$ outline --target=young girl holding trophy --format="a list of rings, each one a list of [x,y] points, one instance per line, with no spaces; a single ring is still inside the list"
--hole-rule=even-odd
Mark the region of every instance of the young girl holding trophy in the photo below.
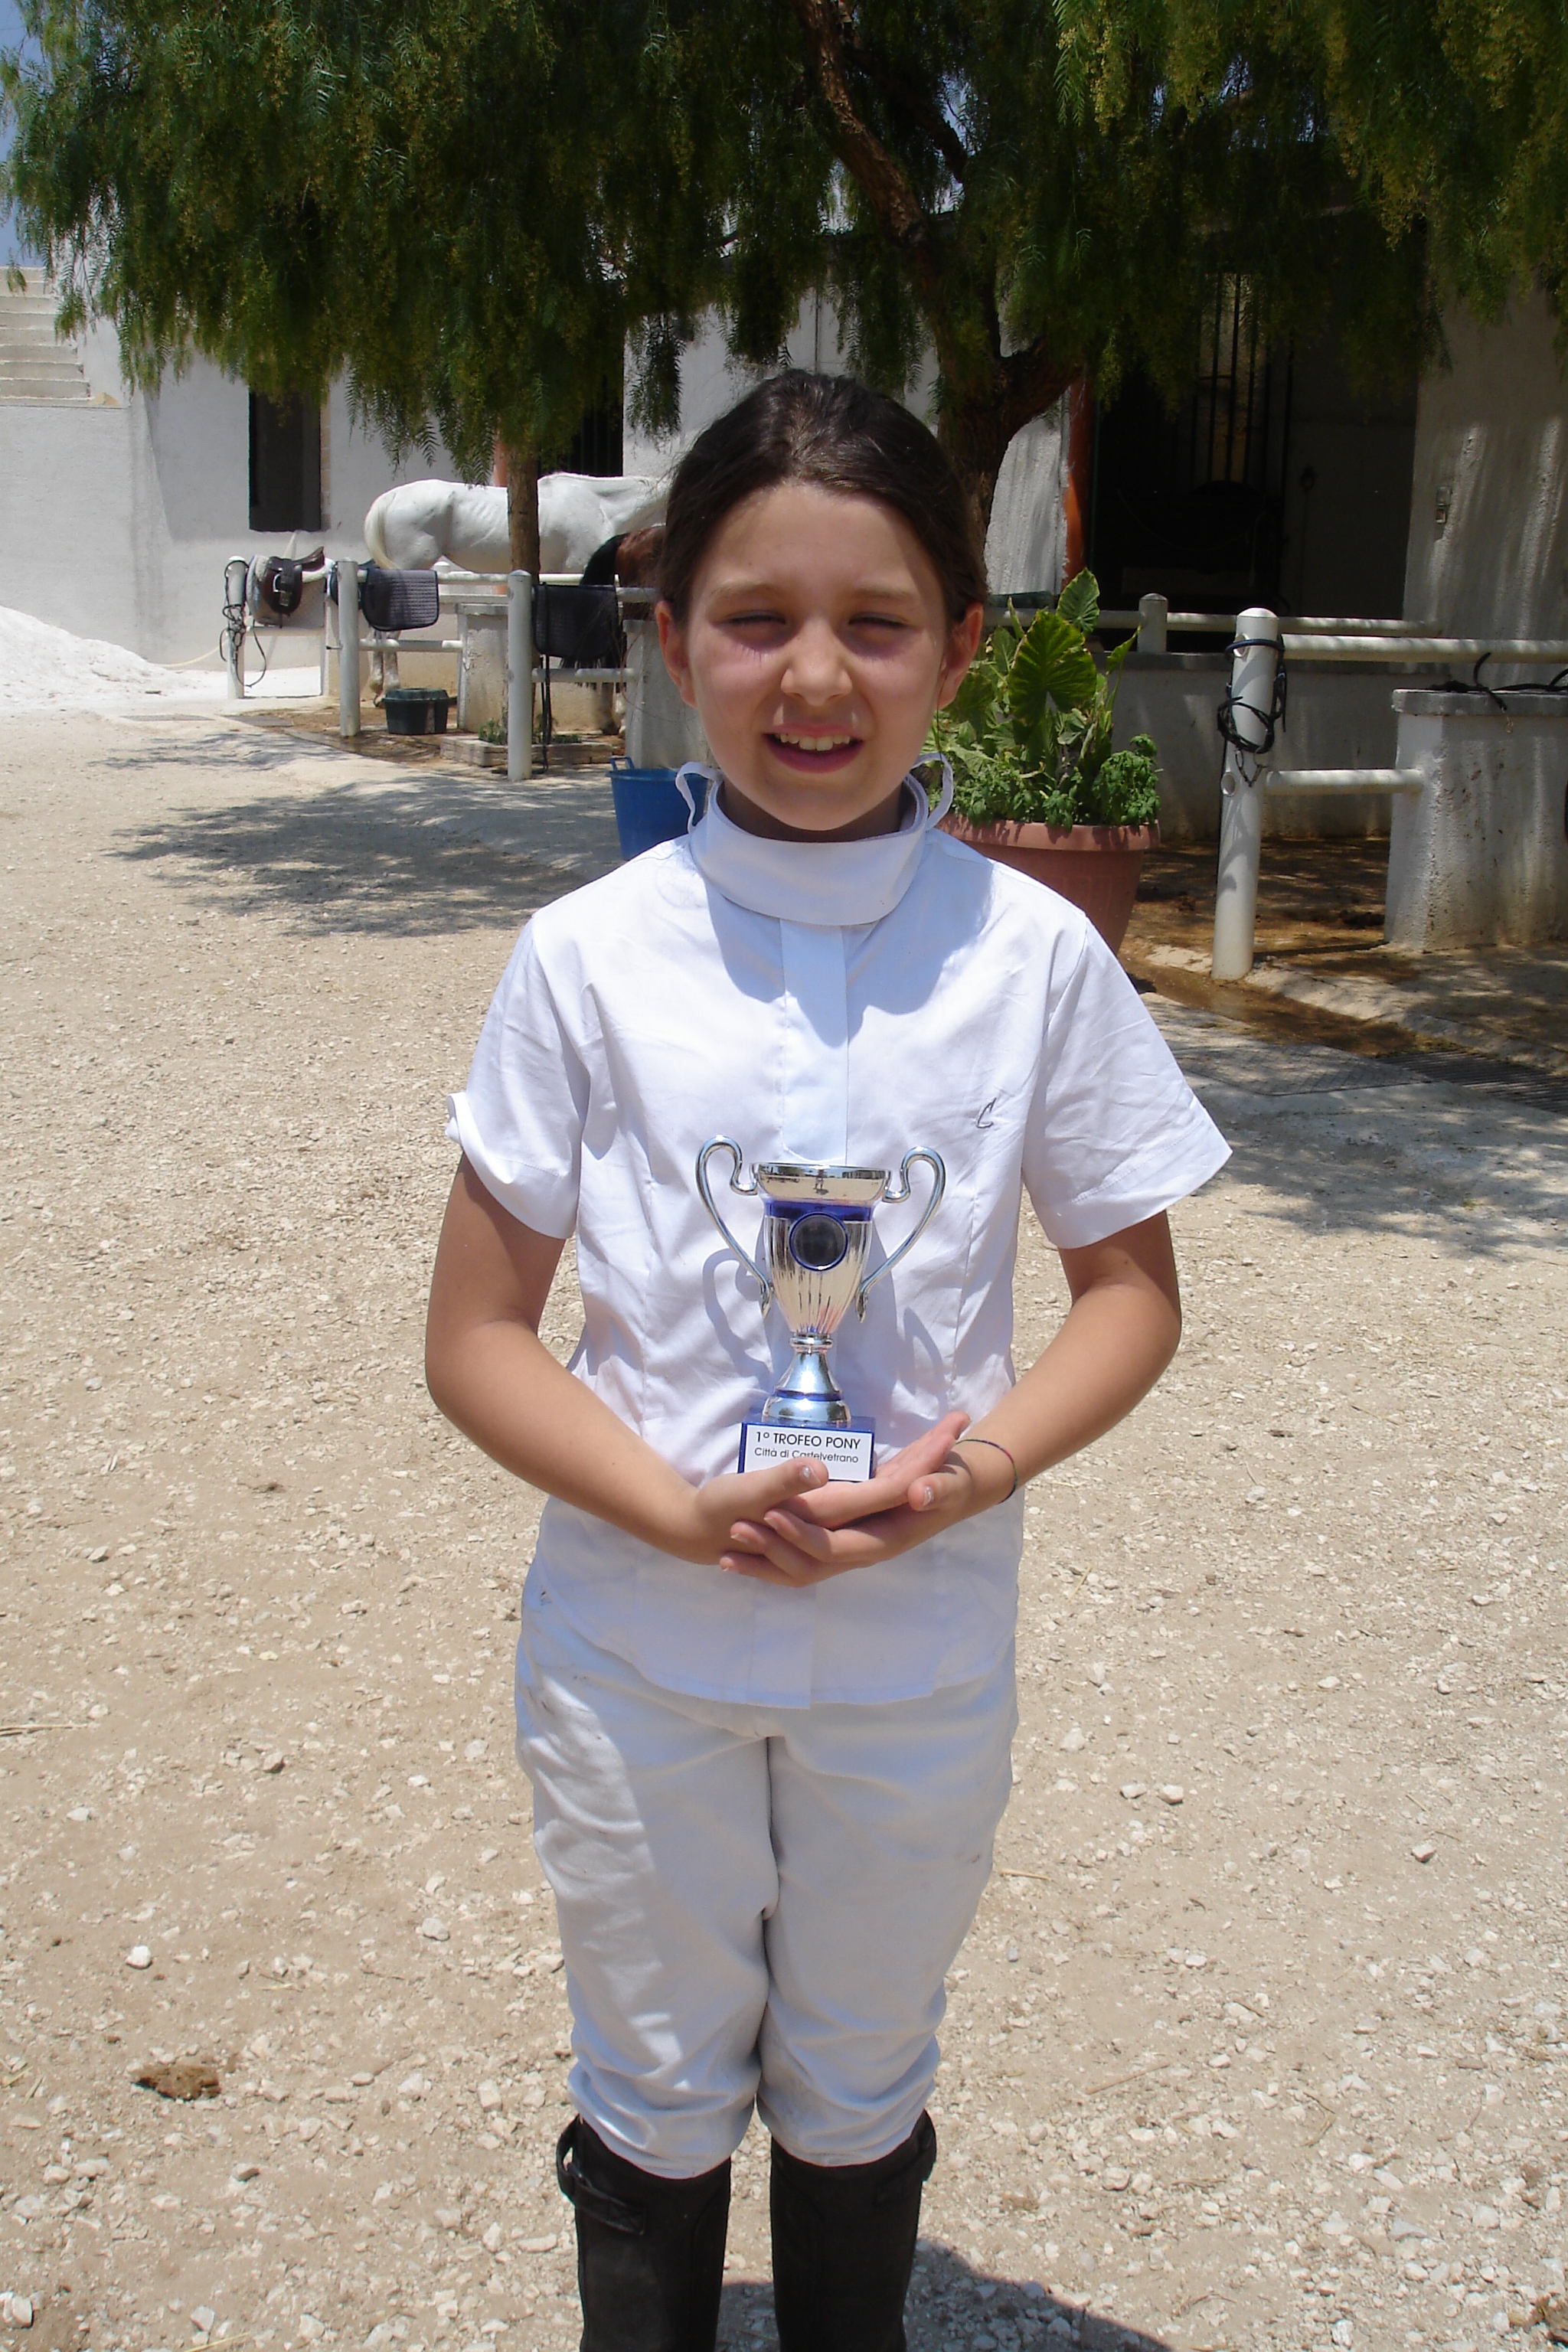
[[[955,693],[980,640],[985,576],[965,498],[936,440],[904,409],[848,382],[789,373],[766,383],[700,436],[675,475],[662,551],[658,622],[667,664],[711,747],[710,794],[686,835],[538,912],[511,955],[447,1130],[463,1148],[436,1264],[426,1345],[431,1393],[477,1444],[549,1496],[523,1597],[517,1673],[518,1753],[533,1784],[537,1850],[556,1897],[574,2019],[574,2105],[557,2168],[575,2208],[584,2352],[710,2352],[718,2325],[731,2157],[755,2106],[771,2133],[774,2309],[783,2352],[896,2352],[935,2134],[927,2114],[947,1971],[978,1906],[1009,1785],[1022,1484],[1106,1432],[1147,1391],[1177,1346],[1180,1303],[1165,1213],[1226,1155],[1111,954],[1063,900],[949,838],[915,769],[933,713]],[[1071,1308],[1038,1362],[1014,1378],[1011,1286],[1023,1190],[1064,1265]],[[569,1370],[536,1336],[565,1238],[574,1234],[584,1330]],[[727,1236],[752,1192],[763,1211],[756,1250]]]

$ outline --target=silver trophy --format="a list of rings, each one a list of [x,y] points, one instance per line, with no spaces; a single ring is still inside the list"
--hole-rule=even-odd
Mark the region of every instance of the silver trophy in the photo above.
[[[759,1282],[763,1316],[775,1299],[789,1327],[793,1358],[757,1417],[742,1424],[739,1466],[743,1472],[806,1453],[821,1455],[834,1478],[865,1480],[872,1475],[874,1430],[870,1422],[854,1417],[834,1378],[828,1359],[834,1333],[852,1306],[863,1319],[868,1294],[914,1245],[936,1212],[945,1190],[945,1167],[937,1151],[921,1147],[904,1154],[895,1189],[889,1171],[805,1162],[774,1162],[754,1166],[749,1181],[742,1178],[742,1153],[733,1139],[718,1136],[705,1144],[698,1157],[695,1174],[700,1197],[727,1246]],[[911,1199],[910,1169],[923,1161],[931,1174],[931,1192],[913,1230],[884,1263],[867,1275],[874,1209],[879,1202],[899,1205]],[[763,1202],[760,1262],[740,1244],[715,1202],[709,1179],[709,1161],[721,1151],[731,1155],[730,1192]]]

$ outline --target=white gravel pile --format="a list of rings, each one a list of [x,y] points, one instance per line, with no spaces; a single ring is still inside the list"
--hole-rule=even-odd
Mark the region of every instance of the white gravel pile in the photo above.
[[[81,637],[13,608],[0,606],[0,713],[115,711],[158,707],[209,707],[224,702],[227,680],[222,670],[162,667],[110,641]],[[264,678],[258,678],[258,659],[252,651],[247,659],[249,698],[310,698],[318,691],[318,667],[283,668],[275,661]]]
[[[79,636],[12,608],[0,606],[0,712],[109,709],[152,702],[208,701],[225,682],[217,673],[183,672],[159,667],[112,643]]]

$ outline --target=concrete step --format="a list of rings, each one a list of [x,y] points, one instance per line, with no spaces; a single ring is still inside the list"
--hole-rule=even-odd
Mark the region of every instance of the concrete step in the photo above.
[[[72,348],[36,349],[8,347],[0,341],[0,376],[24,374],[57,378],[81,375],[80,361]]]
[[[68,371],[30,367],[9,367],[0,364],[0,398],[23,397],[55,398],[72,400],[90,398],[89,386],[79,369]]]
[[[79,405],[89,404],[91,395],[74,340],[58,337],[55,327],[56,301],[52,291],[38,290],[17,295],[0,286],[0,404],[38,405]]]

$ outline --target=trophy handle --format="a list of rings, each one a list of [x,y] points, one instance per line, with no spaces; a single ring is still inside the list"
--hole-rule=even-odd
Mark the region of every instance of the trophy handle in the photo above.
[[[931,1171],[932,1187],[927,1204],[910,1234],[860,1287],[857,1301],[857,1315],[864,1320],[868,1295],[876,1283],[888,1275],[921,1237],[942,1202],[945,1189],[946,1173],[943,1160],[936,1150],[922,1146],[906,1152],[900,1164],[898,1190],[885,1190],[882,1200],[890,1204],[899,1204],[910,1199],[910,1171],[916,1161],[924,1162]]]
[[[772,1301],[773,1290],[769,1278],[732,1234],[714,1201],[708,1178],[708,1161],[714,1152],[728,1151],[732,1160],[729,1189],[742,1196],[755,1197],[760,1190],[754,1177],[749,1183],[742,1179],[742,1155],[738,1144],[725,1136],[711,1139],[700,1151],[696,1164],[696,1182],[704,1205],[729,1248],[761,1286],[760,1307],[765,1317]]]

